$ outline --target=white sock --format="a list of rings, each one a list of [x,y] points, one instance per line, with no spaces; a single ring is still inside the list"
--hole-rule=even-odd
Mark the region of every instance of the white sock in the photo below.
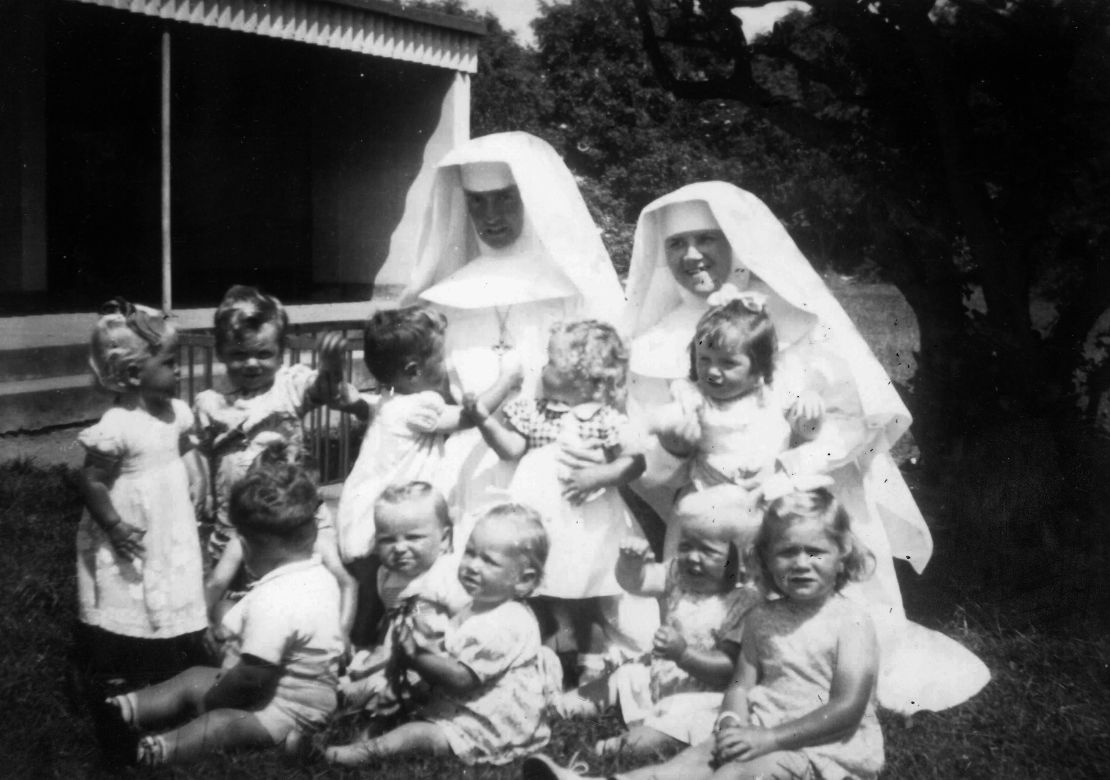
[[[127,693],[107,698],[106,703],[110,706],[116,708],[119,712],[121,718],[125,723],[133,728],[138,728],[137,709],[137,698],[134,692]]]
[[[138,744],[137,755],[137,763],[141,766],[157,766],[170,762],[170,749],[162,736],[148,736],[141,739]]]

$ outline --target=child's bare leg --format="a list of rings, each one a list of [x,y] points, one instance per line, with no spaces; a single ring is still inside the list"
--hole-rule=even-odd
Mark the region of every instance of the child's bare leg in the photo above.
[[[184,763],[195,760],[207,754],[235,748],[243,748],[255,746],[270,746],[274,744],[273,737],[262,725],[254,713],[232,709],[218,709],[207,713],[174,730],[158,736],[146,738],[140,743],[140,762],[148,764],[171,763]]]
[[[331,747],[325,750],[325,757],[329,762],[349,766],[361,765],[379,757],[412,754],[435,756],[450,754],[450,746],[443,731],[435,724],[423,721],[414,721],[402,725],[380,736],[345,745]]]
[[[131,692],[127,697],[132,705],[130,713],[118,704],[125,719],[133,726],[139,728],[149,728],[196,714],[206,693],[215,683],[220,672],[219,668],[198,666],[190,668],[170,679],[150,687]]]
[[[641,725],[630,727],[629,731],[619,736],[598,742],[595,749],[598,754],[604,756],[621,754],[640,757],[658,757],[669,756],[688,746],[685,743],[653,728]]]
[[[749,761],[727,763],[718,768],[712,776],[712,780],[813,780],[816,776],[807,757],[801,751],[780,751],[763,755]]]
[[[651,765],[614,775],[621,780],[707,780],[713,776],[712,760],[715,741],[711,738],[703,742],[688,748],[662,764]]]

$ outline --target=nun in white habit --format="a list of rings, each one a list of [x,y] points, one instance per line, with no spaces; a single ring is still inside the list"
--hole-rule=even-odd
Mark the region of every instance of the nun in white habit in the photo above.
[[[584,317],[615,320],[623,306],[623,295],[609,256],[569,169],[548,143],[525,132],[509,132],[478,137],[453,150],[439,164],[423,224],[411,282],[402,294],[402,304],[422,302],[440,309],[448,318],[446,349],[452,393],[458,400],[466,392],[481,393],[497,379],[503,360],[520,361],[524,376],[521,393],[530,398],[538,389],[540,372],[546,361],[551,325]],[[451,436],[447,444],[444,484],[456,522],[463,522],[508,486],[514,464],[500,462],[474,429]]]
[[[787,474],[826,473],[835,480],[834,492],[851,515],[855,532],[876,556],[876,574],[870,581],[848,588],[871,607],[879,627],[884,658],[879,687],[880,704],[901,712],[951,707],[975,694],[990,677],[980,660],[953,640],[906,621],[892,557],[900,557],[921,573],[933,552],[930,532],[889,450],[908,429],[912,418],[887,375],[851,321],[772,212],[756,196],[725,182],[701,182],[684,187],[649,204],[641,213],[636,230],[622,324],[631,341],[629,414],[647,421],[660,405],[670,401],[669,382],[689,375],[689,346],[697,321],[708,308],[707,297],[726,283],[763,294],[779,341],[774,381],[788,391],[816,393],[823,400],[826,414],[819,438],[779,458]],[[666,518],[675,483],[668,481],[681,465],[656,444],[648,447],[649,470],[638,489]]]

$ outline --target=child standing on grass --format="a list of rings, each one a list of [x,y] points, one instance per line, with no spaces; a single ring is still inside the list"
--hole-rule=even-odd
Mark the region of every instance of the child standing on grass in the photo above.
[[[376,717],[392,716],[403,708],[416,706],[424,691],[419,690],[422,682],[414,671],[403,668],[397,636],[410,633],[419,646],[432,653],[442,653],[444,636],[450,621],[470,600],[458,579],[459,558],[451,553],[451,526],[444,497],[427,482],[415,481],[386,488],[376,502],[374,515],[376,528],[375,551],[381,563],[376,579],[377,593],[384,606],[385,618],[374,639],[374,648],[356,655],[339,689],[344,707],[357,707]]]
[[[675,505],[680,534],[677,554],[666,563],[657,563],[645,539],[631,538],[622,545],[616,572],[618,582],[631,593],[660,599],[663,623],[654,635],[652,656],[647,661],[625,664],[606,677],[565,696],[562,702],[577,715],[597,715],[607,706],[619,704],[631,731],[597,744],[597,752],[602,755],[625,754],[652,755],[691,744],[693,734],[709,732],[739,652],[738,632],[745,615],[764,599],[743,571],[741,553],[749,547],[756,530],[747,525],[743,490],[725,484],[685,496]]]
[[[441,313],[423,306],[410,306],[401,309],[376,311],[367,322],[364,335],[364,359],[367,367],[383,389],[360,448],[359,455],[343,487],[338,512],[340,550],[345,561],[350,562],[370,556],[374,546],[375,528],[374,510],[378,497],[387,486],[419,481],[437,485],[456,476],[439,474],[447,435],[470,425],[459,406],[450,401],[444,352],[447,321]],[[504,365],[499,380],[482,396],[485,403],[495,408],[520,381],[519,365]]]
[[[552,330],[548,345],[548,361],[541,374],[541,398],[518,398],[503,407],[504,424],[477,399],[463,400],[487,443],[503,460],[521,459],[508,490],[515,500],[537,509],[546,522],[551,543],[546,576],[536,595],[541,597],[536,606],[561,628],[555,641],[565,666],[572,666],[575,647],[580,682],[603,673],[607,656],[622,661],[639,655],[651,648],[651,636],[659,621],[655,601],[625,595],[613,574],[622,540],[628,537],[643,538],[643,532],[630,514],[616,488],[637,478],[643,472],[643,458],[621,452],[620,436],[626,421],[620,409],[625,393],[627,350],[612,325],[593,320],[557,324]],[[607,462],[569,469],[560,465],[560,453],[564,447],[583,449],[601,448]]]
[[[546,662],[535,617],[524,602],[542,578],[548,550],[547,534],[535,510],[516,504],[501,504],[488,509],[477,521],[468,539],[457,576],[473,602],[456,616],[446,638],[444,655],[421,646],[412,632],[398,638],[407,663],[432,686],[432,698],[413,721],[377,737],[326,750],[328,761],[348,765],[362,764],[381,757],[400,755],[454,755],[465,763],[504,764],[544,747],[550,736],[545,713],[553,690],[553,661]]]
[[[335,708],[338,664],[344,645],[339,622],[340,593],[335,579],[312,553],[317,531],[314,514],[320,500],[311,477],[297,465],[261,460],[232,489],[228,508],[243,548],[245,566],[259,581],[225,616],[222,625],[227,647],[222,668],[196,666],[165,682],[113,698],[110,703],[130,727],[144,730],[192,719],[172,731],[140,739],[137,757],[140,764],[184,763],[214,752],[254,746],[281,745],[294,750],[305,733],[320,728]]]
[[[202,583],[203,575],[199,540],[182,451],[190,446],[193,416],[186,404],[175,398],[177,379],[177,343],[175,331],[160,312],[117,299],[105,305],[92,334],[89,364],[100,386],[116,394],[116,401],[97,424],[83,431],[77,439],[87,452],[80,479],[86,509],[77,531],[78,620],[75,661],[85,681],[106,763],[120,763],[123,740],[100,705],[107,694],[125,685],[136,685],[167,677],[205,658],[201,638],[206,623]]]
[[[214,320],[215,356],[225,365],[228,388],[204,390],[196,396],[194,405],[202,446],[208,458],[214,486],[215,521],[207,549],[212,560],[217,562],[234,536],[228,511],[231,489],[270,441],[284,440],[298,459],[304,454],[303,415],[322,404],[346,410],[356,402],[353,391],[342,379],[342,363],[345,340],[337,333],[326,334],[319,345],[319,370],[302,364],[284,365],[283,360],[289,318],[281,301],[250,286],[236,285],[228,290],[216,311]]]
[[[876,778],[884,762],[883,739],[874,704],[879,661],[875,627],[866,609],[840,595],[847,582],[870,576],[875,560],[853,535],[846,512],[824,487],[810,491],[790,493],[770,504],[754,546],[762,583],[776,597],[753,609],[743,623],[741,654],[723,700],[713,736],[661,765],[620,774],[624,779],[739,780],[743,778]],[[576,777],[542,757],[524,762],[525,779]]]

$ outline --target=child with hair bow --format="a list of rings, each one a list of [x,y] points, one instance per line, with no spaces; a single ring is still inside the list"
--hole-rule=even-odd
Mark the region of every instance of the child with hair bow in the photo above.
[[[727,284],[707,298],[711,308],[699,319],[690,348],[690,371],[688,379],[675,380],[670,387],[675,400],[662,409],[651,427],[664,449],[676,456],[688,459],[687,492],[722,484],[733,484],[753,492],[774,472],[778,456],[794,444],[812,440],[820,429],[825,408],[816,392],[801,391],[788,393],[772,384],[775,369],[776,335],[762,295]]]

